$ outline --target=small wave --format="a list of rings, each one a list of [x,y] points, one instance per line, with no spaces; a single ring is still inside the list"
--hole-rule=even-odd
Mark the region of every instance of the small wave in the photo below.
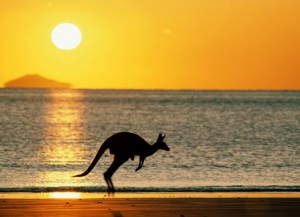
[[[123,187],[117,188],[117,192],[300,192],[300,186],[203,186],[199,187]],[[80,192],[86,192],[90,193],[97,192],[106,192],[106,187],[98,187],[88,186],[86,187],[26,187],[4,188],[0,188],[0,192],[4,193],[15,192],[41,193],[46,192],[58,192],[56,191],[63,192],[67,191]]]

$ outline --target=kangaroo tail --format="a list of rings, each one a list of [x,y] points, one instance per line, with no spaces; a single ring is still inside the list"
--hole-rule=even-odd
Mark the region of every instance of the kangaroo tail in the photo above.
[[[80,177],[88,175],[92,170],[94,168],[98,161],[101,157],[108,147],[108,145],[107,141],[102,144],[102,145],[99,149],[94,159],[90,165],[87,169],[86,171],[81,174],[73,176],[74,177]]]

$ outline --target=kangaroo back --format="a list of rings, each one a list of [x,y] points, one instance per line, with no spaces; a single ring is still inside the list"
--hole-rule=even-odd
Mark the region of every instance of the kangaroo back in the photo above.
[[[106,140],[99,149],[94,159],[90,165],[84,173],[78,175],[72,176],[75,177],[80,177],[88,175],[92,170],[94,168],[98,161],[104,153],[109,146],[109,142]]]

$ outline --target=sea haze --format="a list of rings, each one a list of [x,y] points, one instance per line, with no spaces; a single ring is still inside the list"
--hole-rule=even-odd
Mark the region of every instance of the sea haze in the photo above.
[[[171,151],[159,151],[145,160],[144,166],[140,171],[135,172],[138,162],[138,157],[125,163],[113,176],[115,187],[121,191],[221,191],[274,190],[279,191],[300,190],[300,91],[154,91],[116,90],[32,89],[0,89],[0,191],[47,191],[75,189],[81,191],[104,191],[106,186],[102,175],[111,163],[113,158],[107,151],[90,174],[86,177],[76,178],[70,177],[84,171],[90,163],[104,140],[113,134],[122,131],[128,131],[139,134],[152,145],[160,132],[166,133],[166,141]]]

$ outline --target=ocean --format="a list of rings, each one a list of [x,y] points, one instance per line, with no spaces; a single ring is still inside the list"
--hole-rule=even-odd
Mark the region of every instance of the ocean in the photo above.
[[[103,174],[112,162],[113,156],[107,151],[90,174],[80,178],[71,177],[82,172],[87,168],[105,139],[118,132],[128,131],[138,134],[152,145],[160,132],[166,135],[165,141],[172,150],[168,152],[161,150],[146,159],[143,168],[135,173],[139,158],[137,156],[134,161],[129,160],[114,173],[113,180],[117,191],[136,192],[161,192],[242,191],[300,191],[300,91],[221,91],[113,90],[47,89],[0,89],[0,192],[43,192],[75,190],[85,192],[106,191],[106,184],[103,178]]]

